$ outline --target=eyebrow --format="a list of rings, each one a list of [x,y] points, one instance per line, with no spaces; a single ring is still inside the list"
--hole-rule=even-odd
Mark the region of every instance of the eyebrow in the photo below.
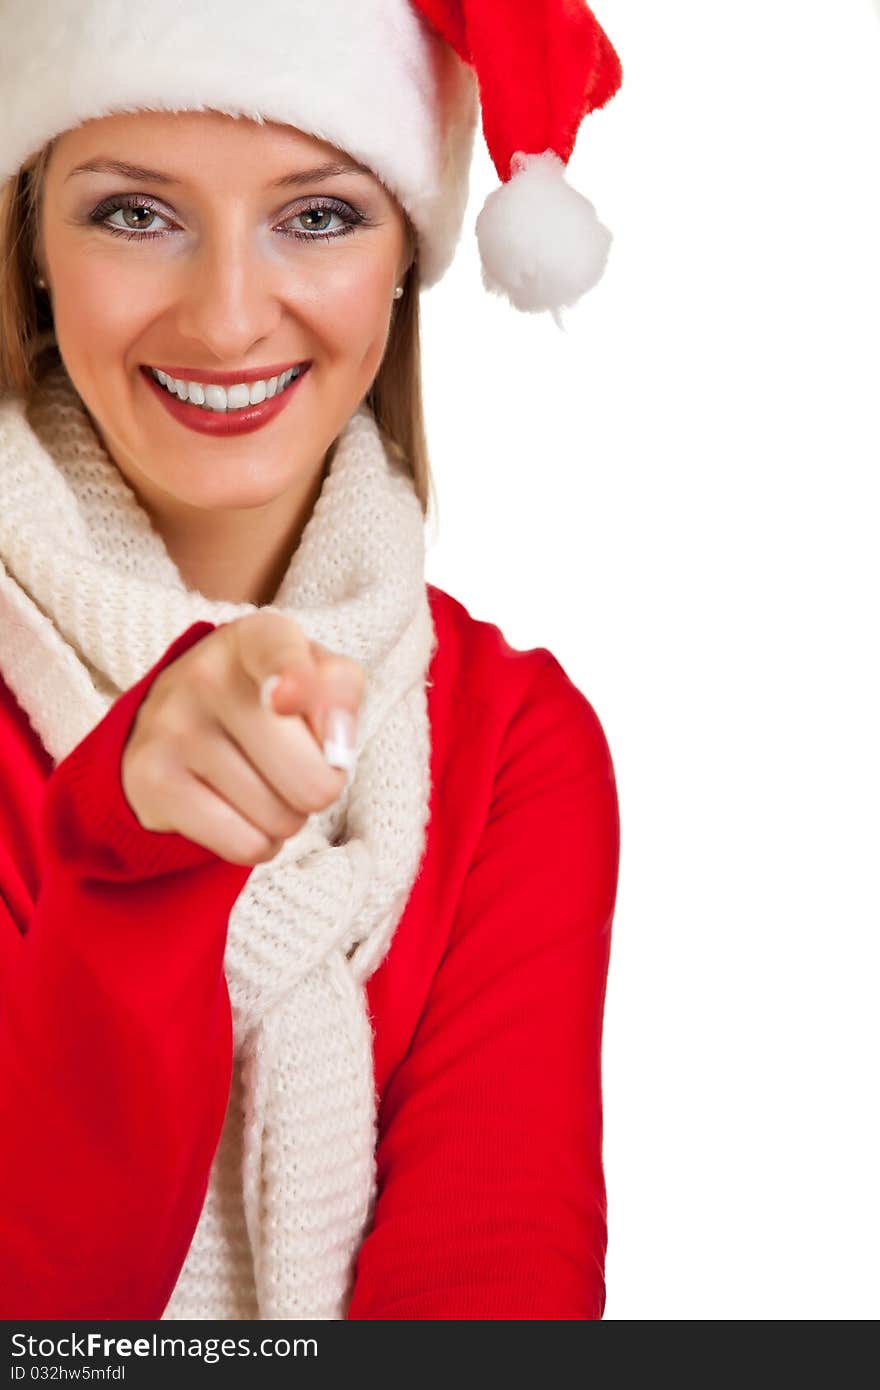
[[[67,179],[83,172],[109,173],[132,180],[175,186],[183,182],[164,172],[145,168],[121,161],[104,158],[97,158],[77,166],[67,175]],[[291,172],[269,183],[267,187],[272,189],[293,186],[298,186],[323,179],[354,173],[372,175],[372,170],[355,162],[329,162],[309,169]]]

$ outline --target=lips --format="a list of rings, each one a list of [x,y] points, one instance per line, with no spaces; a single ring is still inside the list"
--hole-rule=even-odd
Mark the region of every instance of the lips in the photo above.
[[[216,437],[235,435],[254,431],[268,424],[285,409],[308,376],[311,364],[307,364],[300,374],[292,380],[284,390],[261,403],[231,411],[212,411],[183,400],[169,392],[156,381],[149,367],[141,366],[139,371],[150,390],[174,419],[196,432]],[[236,381],[244,380],[240,375]]]

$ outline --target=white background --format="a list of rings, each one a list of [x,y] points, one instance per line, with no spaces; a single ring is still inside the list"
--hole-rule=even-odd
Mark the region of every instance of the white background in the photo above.
[[[605,109],[585,117],[568,173],[616,237],[604,281],[565,315],[565,333],[546,315],[520,314],[481,287],[473,221],[498,179],[478,134],[467,217],[454,267],[424,298],[426,417],[440,508],[427,574],[520,647],[547,646],[595,706],[612,749],[621,806],[621,865],[605,1020],[605,1158],[609,1208],[607,1319],[865,1319],[878,1317],[878,973],[880,782],[878,643],[878,338],[880,334],[880,6],[872,0],[663,0],[596,0],[595,10],[623,60],[624,86]]]

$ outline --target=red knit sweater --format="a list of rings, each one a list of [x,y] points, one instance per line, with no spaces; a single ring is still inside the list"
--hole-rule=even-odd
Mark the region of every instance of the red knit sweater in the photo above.
[[[601,1035],[619,852],[618,801],[609,750],[597,714],[548,649],[512,649],[496,626],[475,619],[450,595],[428,585],[438,642],[429,674],[432,768],[431,818],[422,866],[386,957],[367,983],[379,1101],[378,1202],[358,1257],[350,1319],[599,1319],[603,1314],[606,1205],[602,1157]],[[189,628],[56,768],[0,677],[0,1316],[6,1319],[159,1319],[196,1230],[232,1079],[232,1024],[223,961],[228,915],[250,872],[181,836],[141,829],[122,793],[119,762],[138,708],[158,672],[213,628],[203,621]]]

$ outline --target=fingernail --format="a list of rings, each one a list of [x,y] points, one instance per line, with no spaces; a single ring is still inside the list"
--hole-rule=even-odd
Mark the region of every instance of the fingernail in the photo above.
[[[355,747],[356,729],[356,718],[347,708],[333,708],[328,711],[326,719],[323,752],[326,760],[332,766],[349,771],[354,767],[356,759]]]
[[[275,712],[271,703],[271,698],[274,690],[281,678],[280,674],[272,674],[265,679],[260,688],[260,702],[263,709],[269,712]]]

